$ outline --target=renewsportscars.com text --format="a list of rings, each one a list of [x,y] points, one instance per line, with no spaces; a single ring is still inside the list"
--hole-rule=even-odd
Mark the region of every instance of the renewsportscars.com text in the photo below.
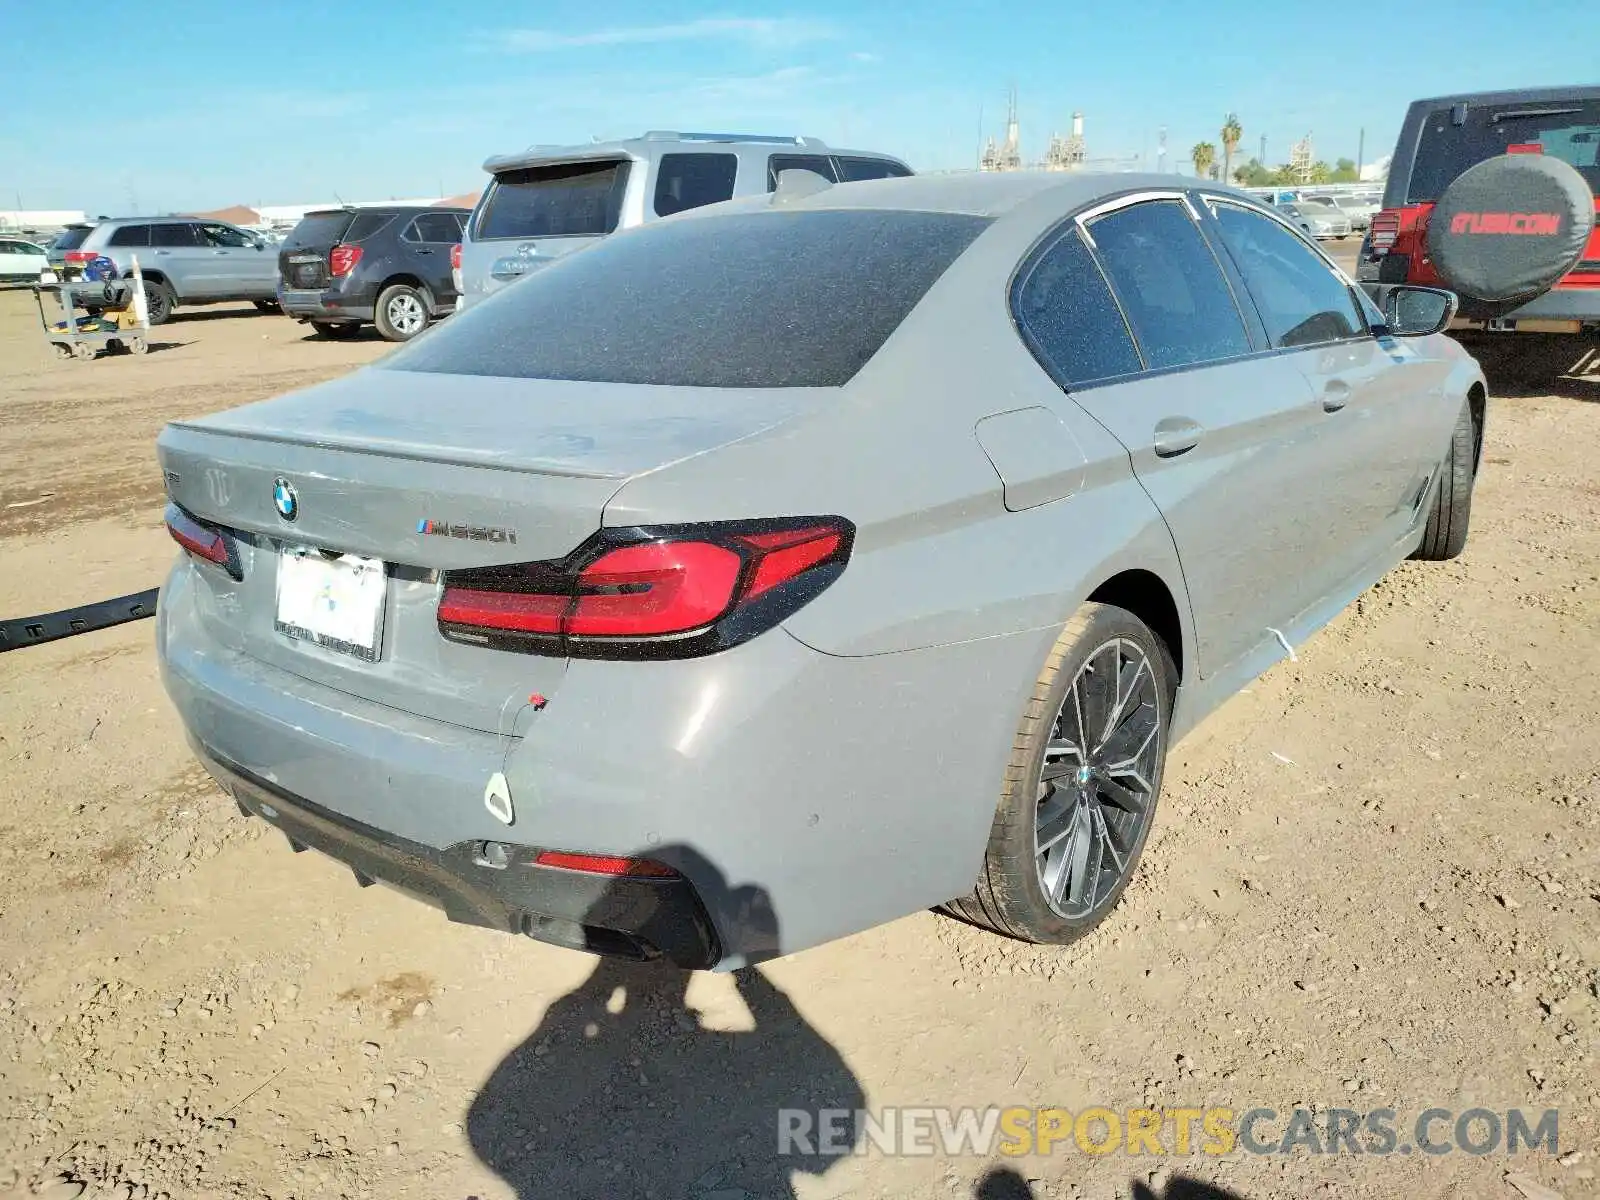
[[[1299,1107],[1283,1111],[1262,1107],[1239,1110],[1218,1107],[1113,1109],[1097,1106],[1075,1111],[1053,1107],[941,1108],[929,1106],[858,1110],[842,1109],[779,1109],[777,1127],[779,1155],[1014,1156],[1066,1153],[1147,1155],[1308,1154],[1345,1155],[1409,1155],[1559,1153],[1559,1111],[1428,1108],[1409,1118],[1388,1107],[1363,1111],[1333,1106]]]

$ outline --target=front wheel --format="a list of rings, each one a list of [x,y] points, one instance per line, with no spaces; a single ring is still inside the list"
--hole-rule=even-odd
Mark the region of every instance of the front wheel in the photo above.
[[[394,284],[384,289],[378,298],[375,311],[375,324],[382,336],[389,341],[408,341],[426,328],[429,318],[429,304],[426,295],[416,288],[406,284]]]
[[[1065,627],[1047,659],[1017,733],[978,882],[972,894],[947,905],[952,914],[1002,934],[1039,943],[1066,944],[1087,934],[1110,912],[1131,880],[1151,827],[1159,794],[1177,674],[1166,645],[1130,612],[1107,604],[1085,603]]]

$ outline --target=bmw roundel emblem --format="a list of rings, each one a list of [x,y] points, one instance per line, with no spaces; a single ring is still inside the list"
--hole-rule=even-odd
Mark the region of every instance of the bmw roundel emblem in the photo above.
[[[273,500],[278,513],[285,521],[294,521],[298,515],[298,498],[295,488],[288,480],[280,476],[274,480],[273,491]]]

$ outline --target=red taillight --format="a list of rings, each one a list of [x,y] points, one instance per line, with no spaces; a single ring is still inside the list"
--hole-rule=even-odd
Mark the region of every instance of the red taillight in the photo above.
[[[437,614],[445,634],[480,641],[497,633],[531,638],[535,650],[543,639],[564,639],[564,651],[605,653],[605,645],[644,643],[652,656],[703,653],[753,636],[805,603],[831,581],[847,559],[853,529],[837,517],[784,523],[762,522],[639,531],[623,542],[603,537],[565,561],[448,572]],[[784,589],[805,580],[815,586]]]
[[[362,256],[362,246],[342,243],[332,247],[328,258],[330,274],[335,277],[341,277],[351,272],[359,262]]]
[[[1370,226],[1370,252],[1375,255],[1386,254],[1394,246],[1399,234],[1401,222],[1401,213],[1396,210],[1384,210],[1373,217]]]
[[[462,245],[458,243],[451,246],[450,263],[452,270],[459,270],[462,262]]]
[[[85,263],[92,262],[98,255],[97,251],[69,250],[64,254],[64,260],[69,263]]]
[[[167,528],[172,538],[190,554],[231,570],[232,564],[227,542],[221,532],[195,520],[174,504],[169,504],[166,509],[165,518]]]
[[[602,875],[621,877],[675,878],[679,873],[667,865],[652,860],[614,856],[582,854],[556,851],[542,851],[534,858],[534,865],[559,868]]]

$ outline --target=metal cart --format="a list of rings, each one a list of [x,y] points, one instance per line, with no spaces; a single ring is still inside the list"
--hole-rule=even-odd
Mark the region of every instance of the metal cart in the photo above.
[[[109,281],[65,281],[36,283],[33,288],[46,338],[54,345],[58,358],[93,359],[98,348],[113,353],[145,354],[148,349],[149,322],[146,315],[130,326],[121,324],[111,329],[82,329],[81,322],[95,318],[76,312],[90,304],[103,311],[120,310],[135,311],[135,290],[140,285],[132,278]],[[45,293],[52,293],[60,315],[54,320],[46,313]]]

